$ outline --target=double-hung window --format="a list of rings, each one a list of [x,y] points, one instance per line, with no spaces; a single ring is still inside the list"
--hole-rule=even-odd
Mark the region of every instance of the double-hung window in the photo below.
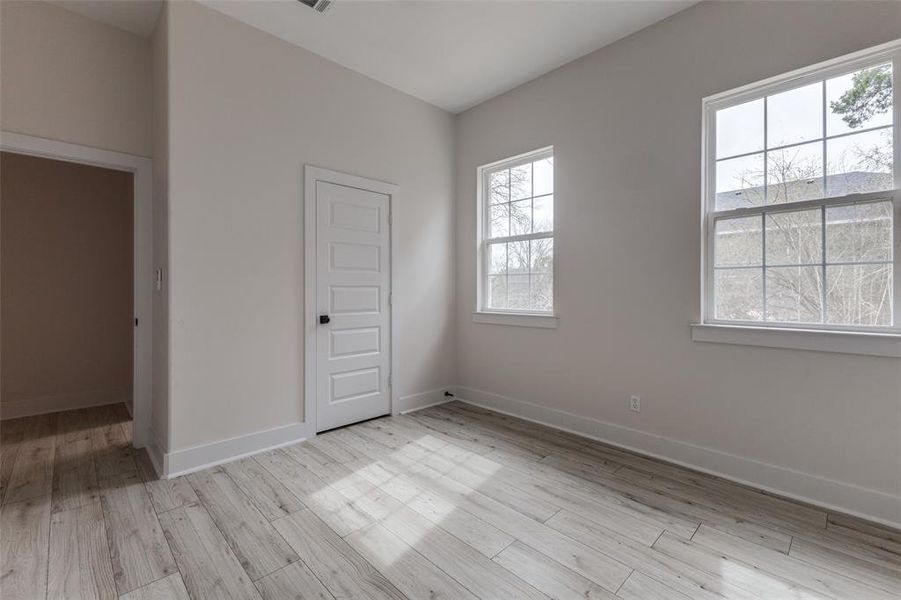
[[[506,313],[542,316],[552,315],[554,311],[554,276],[553,272],[554,240],[554,160],[552,147],[540,150],[481,167],[478,171],[479,189],[479,274],[478,313]]]
[[[901,162],[899,158],[899,94],[897,80],[901,65],[901,45],[894,44],[705,99],[704,323],[897,333],[901,324],[899,273],[899,220],[901,216]]]

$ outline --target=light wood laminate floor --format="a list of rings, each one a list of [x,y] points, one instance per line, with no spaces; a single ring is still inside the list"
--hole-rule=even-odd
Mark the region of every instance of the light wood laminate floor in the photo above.
[[[2,594],[3,600],[57,598],[125,598],[129,600],[355,598],[539,599],[543,598],[646,599],[896,599],[901,597],[901,532],[778,497],[541,426],[455,402],[405,416],[379,419],[323,434],[313,440],[171,480],[157,480],[145,454],[131,449],[130,419],[122,406],[101,407],[2,422],[2,489]]]

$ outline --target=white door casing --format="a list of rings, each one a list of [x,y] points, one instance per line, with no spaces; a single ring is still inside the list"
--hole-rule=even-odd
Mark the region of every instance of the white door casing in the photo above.
[[[315,245],[307,241],[306,248],[315,250],[315,256],[305,262],[316,270],[306,275],[307,301],[312,301],[314,310],[307,310],[307,392],[315,393],[315,401],[305,405],[314,410],[314,431],[321,431],[391,413],[391,235],[390,211],[394,186],[307,166],[307,192],[315,197],[306,201],[307,210],[314,209],[314,214],[306,213],[307,233],[315,222]]]

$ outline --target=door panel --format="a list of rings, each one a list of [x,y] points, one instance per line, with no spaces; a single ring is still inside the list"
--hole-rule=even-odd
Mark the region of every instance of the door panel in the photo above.
[[[390,395],[387,378],[390,372],[390,318],[388,302],[390,290],[390,268],[389,195],[322,181],[316,182],[317,230],[317,309],[320,315],[328,315],[328,322],[317,326],[316,372],[317,390],[317,430],[320,431],[390,413]]]
[[[380,352],[380,329],[376,328],[357,328],[352,330],[330,331],[330,358],[335,358],[366,355]]]
[[[381,263],[380,258],[380,247],[364,244],[354,244],[339,242],[330,245],[331,260],[330,265],[333,271],[349,270],[354,271],[379,271]]]
[[[365,397],[371,397],[380,393],[380,373],[378,367],[355,370],[350,370],[331,375],[331,402],[340,402]]]
[[[354,315],[379,315],[381,311],[381,291],[380,286],[355,286],[338,285],[330,287],[330,297],[328,305],[328,313],[336,315],[346,313]]]

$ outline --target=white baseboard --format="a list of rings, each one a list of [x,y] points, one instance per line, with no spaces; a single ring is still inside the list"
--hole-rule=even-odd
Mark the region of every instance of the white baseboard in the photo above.
[[[625,449],[673,463],[810,504],[856,516],[896,528],[901,528],[901,498],[887,493],[825,478],[661,436],[535,404],[470,388],[457,387],[455,392],[458,400],[569,432]]]
[[[4,420],[76,409],[120,403],[129,404],[131,400],[126,393],[119,391],[86,391],[31,398],[21,398],[3,401],[0,405],[0,419]]]
[[[292,424],[207,444],[200,445],[164,454],[162,469],[164,477],[171,478],[250,456],[255,454],[304,441],[308,435],[307,425],[303,423]]]
[[[253,433],[229,439],[166,453],[162,451],[155,436],[148,451],[162,477],[171,478],[281,447],[298,443],[315,434],[311,433],[305,423],[296,423]],[[437,389],[402,397],[398,401],[397,412],[404,413],[443,403],[453,399],[443,396],[449,387]]]
[[[445,392],[450,391],[452,392],[452,388],[448,386],[399,398],[398,405],[395,412],[397,414],[405,414],[451,401],[454,398],[445,396]]]

